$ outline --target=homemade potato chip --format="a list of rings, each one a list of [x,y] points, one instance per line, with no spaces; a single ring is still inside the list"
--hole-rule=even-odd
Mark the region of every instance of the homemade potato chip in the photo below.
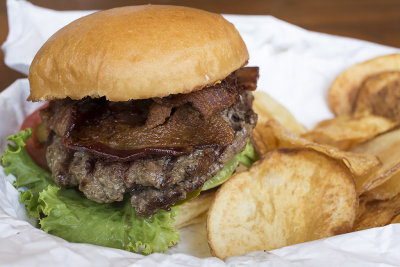
[[[393,121],[400,122],[400,70],[396,72],[387,72],[376,75],[369,78],[365,81],[359,92],[358,97],[355,103],[355,113],[368,113],[378,115],[392,120]]]
[[[365,143],[359,145],[351,149],[352,152],[361,153],[368,155],[374,155],[378,157],[382,163],[382,166],[370,173],[362,176],[354,177],[359,194],[377,187],[382,184],[400,171],[400,129],[398,129],[379,136]]]
[[[364,191],[363,196],[365,198],[369,200],[367,201],[378,200],[384,200],[392,198],[397,195],[400,194],[400,172],[397,172],[397,173],[393,175],[386,181],[380,185],[373,189],[365,192]]]
[[[200,222],[206,218],[205,214],[206,214],[208,210],[215,195],[216,190],[208,190],[202,192],[199,196],[195,198],[190,200],[179,206],[179,213],[175,220],[173,224],[176,229],[179,229],[188,225]]]
[[[286,128],[296,133],[301,134],[306,132],[306,128],[298,122],[288,110],[283,106],[266,93],[261,91],[253,91],[254,98],[253,107],[254,111],[258,114],[258,122],[262,123],[266,122],[271,119],[275,119],[280,123]]]
[[[266,94],[259,92],[255,93],[254,109],[259,115],[259,120],[253,132],[252,142],[259,154],[266,155],[247,172],[237,174],[220,189],[210,209],[208,220],[208,235],[210,247],[213,254],[223,259],[227,257],[257,250],[268,250],[332,235],[335,223],[340,224],[340,215],[347,226],[357,218],[353,229],[359,230],[386,225],[390,223],[400,223],[400,130],[392,130],[400,124],[400,53],[376,58],[349,68],[339,75],[332,85],[329,92],[329,103],[332,110],[339,117],[321,122],[311,131],[307,132],[286,109]],[[353,205],[343,206],[345,195],[342,190],[347,191],[348,203],[357,203]],[[342,200],[336,205],[335,200],[325,202],[324,197]],[[351,181],[354,176],[351,188],[344,180]],[[332,224],[326,223],[327,218],[334,220]],[[321,227],[324,217],[326,228]],[[337,170],[338,165],[346,175]],[[359,208],[356,200],[360,195]],[[341,213],[341,204],[344,214]]]
[[[398,195],[393,198],[389,200],[367,202],[361,212],[359,212],[354,226],[355,231],[384,226],[393,222],[393,219],[400,214],[400,195]]]
[[[384,72],[393,71],[400,71],[400,54],[394,54],[377,57],[370,60],[350,67],[340,74],[334,81],[329,90],[329,105],[334,114],[339,115],[351,114],[353,110],[353,106],[361,86],[368,77]]]
[[[369,114],[358,114],[356,115],[344,115],[336,117],[332,119],[323,121],[317,124],[313,130],[303,135],[305,138],[317,143],[330,145],[338,148],[342,150],[347,150],[355,145],[368,140],[379,134],[390,130],[398,124],[386,118]]]
[[[393,219],[391,223],[400,223],[400,214],[398,215]]]
[[[263,155],[277,148],[278,146],[278,140],[275,136],[273,129],[268,124],[257,122],[257,124],[253,131],[251,139],[253,145],[258,155]]]
[[[267,154],[264,158],[253,165],[249,171],[236,174],[218,190],[215,199],[210,208],[207,223],[207,229],[208,239],[212,254],[222,259],[232,256],[259,250],[270,250],[294,244],[313,240],[347,232],[351,230],[355,219],[358,202],[353,179],[347,168],[339,162],[316,151],[303,149],[280,149]]]
[[[342,151],[334,147],[327,145],[314,143],[286,129],[275,120],[271,120],[266,123],[259,123],[253,133],[253,139],[257,139],[254,144],[258,152],[262,152],[261,155],[278,148],[306,148],[315,150],[335,159],[342,161],[350,170],[354,175],[359,176],[365,175],[369,173],[380,165],[378,158],[372,155]]]
[[[368,203],[368,199],[364,198],[363,194],[362,196],[359,196],[359,203],[357,213],[357,218],[365,211],[366,207],[366,203]]]

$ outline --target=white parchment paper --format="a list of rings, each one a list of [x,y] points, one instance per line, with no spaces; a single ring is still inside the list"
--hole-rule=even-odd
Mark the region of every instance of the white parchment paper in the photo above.
[[[104,266],[154,266],[158,265],[169,266],[223,266],[227,265],[299,266],[375,266],[379,264],[387,266],[400,266],[400,225],[394,225],[352,233],[283,248],[269,252],[257,252],[230,258],[225,261],[210,257],[204,233],[204,225],[200,224],[181,229],[181,242],[166,254],[153,254],[146,257],[120,250],[100,247],[86,244],[75,244],[47,234],[29,224],[24,209],[18,201],[18,193],[11,184],[13,180],[12,176],[5,177],[2,167],[0,167],[0,264],[6,266]],[[249,65],[260,66],[259,90],[265,90],[290,110],[299,121],[308,127],[312,127],[317,122],[332,116],[328,108],[326,98],[328,88],[335,77],[348,66],[376,56],[400,51],[398,49],[352,39],[311,32],[269,16],[255,16],[225,15],[237,28],[247,44],[251,57]],[[10,33],[2,47],[5,54],[5,61],[8,66],[23,73],[28,73],[30,63],[40,46],[57,30],[66,24],[93,11],[55,11],[35,6],[26,1],[7,0]],[[7,136],[17,132],[24,118],[41,104],[24,101],[29,93],[29,85],[27,79],[20,79],[0,94],[0,153],[5,149]]]

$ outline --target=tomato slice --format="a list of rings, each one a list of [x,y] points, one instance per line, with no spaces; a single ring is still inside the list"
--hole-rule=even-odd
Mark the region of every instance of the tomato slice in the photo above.
[[[32,128],[32,138],[27,140],[25,148],[28,153],[35,163],[39,166],[44,169],[49,170],[46,159],[45,155],[46,147],[40,143],[37,138],[36,131],[37,126],[41,123],[41,119],[39,115],[39,111],[44,108],[48,106],[48,103],[47,103],[37,109],[31,114],[26,118],[21,126],[21,130],[28,128]]]

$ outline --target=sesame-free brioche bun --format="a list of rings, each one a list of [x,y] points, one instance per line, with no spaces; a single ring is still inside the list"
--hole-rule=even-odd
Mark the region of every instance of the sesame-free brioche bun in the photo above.
[[[30,67],[29,78],[31,93],[28,100],[37,101],[67,98],[80,99],[86,96],[97,97],[105,96],[109,101],[124,101],[132,99],[144,99],[154,97],[163,97],[173,94],[190,92],[218,82],[247,63],[249,55],[246,47],[236,28],[220,15],[192,8],[173,6],[142,5],[110,9],[92,14],[74,21],[57,32],[44,44],[35,57]]]

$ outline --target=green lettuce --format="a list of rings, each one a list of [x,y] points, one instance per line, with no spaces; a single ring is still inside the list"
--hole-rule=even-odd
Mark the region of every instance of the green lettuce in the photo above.
[[[152,216],[145,218],[137,216],[128,199],[120,203],[106,204],[100,204],[85,198],[82,193],[74,189],[63,189],[54,183],[50,173],[37,166],[29,156],[24,147],[27,139],[31,137],[31,130],[29,129],[7,138],[13,144],[8,144],[8,148],[4,153],[1,159],[6,174],[12,174],[16,176],[15,188],[24,187],[28,189],[20,195],[21,202],[26,205],[28,214],[38,219],[41,229],[49,233],[60,237],[71,242],[88,243],[148,254],[155,252],[164,252],[171,246],[177,243],[179,239],[179,233],[172,225],[179,209],[174,207],[169,211],[161,210]]]
[[[18,134],[9,136],[7,140],[12,142],[7,145],[8,147],[3,154],[1,160],[4,170],[7,175],[12,174],[17,177],[14,186],[17,188],[25,187],[30,189],[24,192],[21,192],[20,197],[21,202],[26,206],[27,213],[31,216],[39,218],[40,212],[38,209],[38,204],[39,193],[49,185],[55,185],[50,173],[37,166],[24,148],[26,140],[31,137],[32,132],[31,128],[23,131]]]
[[[205,183],[202,188],[202,191],[208,190],[218,186],[222,184],[231,177],[234,172],[239,164],[240,163],[249,168],[253,163],[259,159],[258,155],[255,151],[254,147],[248,142],[244,151],[238,154],[225,164],[222,170],[219,172],[212,178]]]
[[[42,230],[71,242],[86,243],[122,249],[129,251],[147,254],[155,252],[164,252],[171,246],[177,243],[179,239],[179,233],[173,226],[174,219],[177,215],[179,210],[179,202],[169,211],[161,210],[149,217],[145,218],[137,216],[128,199],[121,202],[108,204],[100,204],[87,199],[81,192],[75,189],[64,189],[55,184],[50,173],[36,165],[24,148],[26,140],[31,137],[32,130],[28,129],[6,138],[10,142],[1,159],[6,174],[13,174],[16,178],[15,187],[27,189],[21,192],[20,199],[26,207],[28,214],[37,219]],[[210,189],[223,183],[232,175],[239,163],[248,167],[259,158],[249,142],[244,151],[238,154],[227,163],[221,171],[204,185],[202,190]],[[193,198],[200,194],[201,189],[190,194],[188,198]]]
[[[40,208],[46,216],[40,220],[41,227],[44,231],[63,238],[71,242],[87,243],[104,246],[123,249],[134,252],[140,252],[144,254],[149,254],[153,252],[165,252],[167,248],[176,244],[179,238],[179,235],[172,225],[177,212],[177,207],[168,212],[164,210],[158,211],[155,215],[145,218],[137,216],[129,201],[109,204],[99,204],[85,198],[82,193],[75,190],[61,189],[56,186],[49,186],[40,194],[39,201]]]
[[[190,200],[195,198],[200,195],[201,191],[209,190],[218,186],[222,184],[228,180],[233,174],[240,163],[248,168],[250,168],[255,161],[259,160],[259,157],[254,148],[250,142],[248,142],[244,150],[240,153],[239,153],[224,165],[223,169],[220,171],[213,177],[206,182],[201,189],[188,193],[186,199],[177,202],[174,206],[179,206]]]

